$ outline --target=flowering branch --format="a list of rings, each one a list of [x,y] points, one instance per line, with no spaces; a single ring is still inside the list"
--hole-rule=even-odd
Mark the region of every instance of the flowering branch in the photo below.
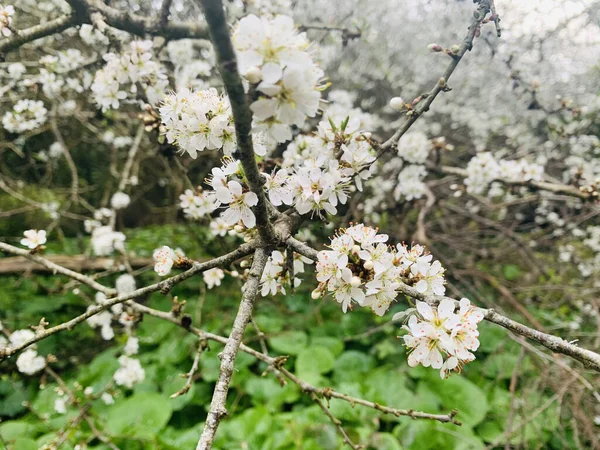
[[[573,358],[581,362],[584,366],[600,372],[600,354],[582,348],[556,336],[545,333],[526,326],[509,318],[499,314],[492,309],[478,308],[483,314],[485,319],[489,321],[534,341],[554,352],[563,354]],[[421,293],[415,288],[404,283],[400,282],[398,291],[406,296],[426,302],[431,305],[436,305],[445,299],[449,299],[458,304],[457,300],[444,296]],[[302,245],[299,241],[294,243],[294,250],[306,257],[313,260],[317,260],[318,251],[306,245]]]
[[[107,25],[142,37],[147,35],[160,36],[171,39],[204,39],[208,37],[208,33],[205,24],[194,22],[175,22],[163,23],[162,17],[150,18],[137,15],[127,11],[122,11],[95,0],[73,0],[69,2],[74,10],[73,14],[64,15],[45,23],[34,26],[20,31],[9,38],[0,41],[0,54],[16,49],[25,44],[47,36],[62,32],[72,27],[86,23],[92,23],[91,15],[98,12]]]
[[[244,174],[250,188],[258,196],[258,202],[256,206],[256,213],[257,228],[262,238],[267,242],[272,241],[274,236],[270,221],[266,198],[263,189],[264,181],[257,167],[251,134],[252,124],[252,112],[249,107],[240,75],[238,71],[238,66],[223,8],[222,1],[200,0],[209,28],[211,40],[213,44],[218,63],[219,71],[226,89],[234,118],[239,158],[244,170]]]

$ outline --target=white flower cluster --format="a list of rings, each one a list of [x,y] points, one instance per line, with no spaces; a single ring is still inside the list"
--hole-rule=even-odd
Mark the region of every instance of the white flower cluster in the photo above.
[[[20,240],[21,245],[25,246],[33,250],[47,242],[46,231],[44,230],[37,230],[32,229],[24,231],[24,238]]]
[[[123,54],[107,53],[103,58],[107,64],[101,69],[96,72],[91,88],[97,105],[104,111],[111,109],[118,109],[121,102],[129,98],[129,93],[136,94],[139,86],[144,89],[144,93],[149,103],[154,104],[161,100],[168,81],[164,68],[157,62],[153,60],[152,50],[153,44],[150,40],[140,41],[131,41]]]
[[[4,128],[11,133],[20,133],[38,128],[46,122],[48,112],[42,101],[37,101],[26,99],[24,100],[19,100],[15,105],[12,111],[7,111],[4,115],[2,121]]]
[[[186,218],[196,220],[202,219],[212,213],[216,208],[214,200],[212,197],[201,191],[197,191],[195,192],[188,188],[184,193],[179,196],[180,202],[180,208],[182,208]]]
[[[120,368],[115,373],[113,377],[117,385],[131,389],[136,384],[144,380],[145,378],[145,371],[141,365],[140,361],[138,359],[132,358],[126,355],[123,355],[119,357]]]
[[[0,5],[0,33],[5,37],[11,36],[12,32],[10,28],[12,25],[13,18],[12,17],[16,11],[12,5],[5,5],[7,6]]]
[[[395,200],[399,201],[403,196],[408,201],[420,198],[425,194],[425,185],[423,180],[427,174],[424,164],[433,146],[425,134],[419,131],[405,133],[398,141],[398,154],[408,165],[404,166],[397,176],[397,183],[393,192]]]
[[[116,210],[125,209],[130,204],[131,200],[129,195],[123,192],[116,192],[111,198],[110,203],[112,208]]]
[[[228,206],[221,216],[227,225],[234,225],[241,220],[245,227],[249,229],[254,227],[256,223],[256,218],[251,208],[258,203],[258,198],[255,193],[246,189],[242,184],[241,167],[239,161],[226,157],[223,160],[223,165],[219,168],[213,168],[211,172],[211,178],[207,181],[214,190],[210,194],[214,201],[217,208],[224,204]]]
[[[124,252],[126,236],[121,232],[114,231],[115,211],[107,208],[100,208],[94,212],[94,220],[84,220],[85,231],[91,234],[91,242],[93,251],[96,256],[109,256],[113,251]],[[122,205],[123,198],[117,199],[116,204],[118,206]]]
[[[341,304],[344,312],[355,302],[360,306],[368,306],[378,315],[383,315],[397,295],[397,290],[402,282],[412,285],[421,293],[432,293],[440,295],[445,292],[444,282],[444,270],[438,260],[432,263],[432,255],[426,254],[423,246],[415,246],[410,250],[403,244],[398,244],[396,248],[387,246],[388,235],[378,234],[377,229],[359,224],[342,230],[340,234],[333,238],[330,245],[331,250],[319,251],[316,268],[319,285],[313,293],[313,297],[319,297],[325,291],[333,292],[333,297]]]
[[[448,376],[451,371],[460,372],[465,364],[476,359],[472,352],[479,348],[477,324],[483,319],[483,313],[477,308],[471,305],[468,299],[464,298],[459,301],[459,309],[455,312],[456,307],[454,299],[443,299],[435,309],[425,302],[417,301],[416,306],[417,313],[411,315],[407,325],[402,327],[409,333],[403,336],[404,342],[409,352],[408,361],[409,366],[414,367],[419,364],[436,369],[440,369],[440,375],[442,379]]]
[[[85,321],[93,328],[100,328],[102,338],[105,340],[112,340],[114,336],[114,332],[112,326],[113,314],[120,314],[122,310],[122,304],[116,304],[111,307],[111,311],[107,310],[104,310],[97,314],[91,316]],[[98,292],[95,297],[97,305],[105,304],[108,298],[102,293]],[[87,309],[88,311],[94,309],[96,305],[90,305]]]
[[[471,159],[467,166],[467,177],[464,181],[468,192],[472,194],[483,194],[492,182],[499,179],[522,182],[533,181],[542,181],[544,173],[543,166],[534,163],[530,163],[523,159],[517,160],[503,160],[499,161],[489,152],[481,152]]]
[[[62,93],[71,92],[77,94],[83,93],[85,89],[89,88],[92,81],[91,74],[87,71],[77,72],[77,69],[85,66],[86,60],[80,50],[71,48],[63,51],[59,51],[56,55],[46,55],[39,59],[41,67],[36,81],[41,84],[44,94],[49,98],[55,99]]]
[[[271,18],[248,15],[239,21],[233,33],[233,42],[238,58],[239,70],[251,85],[255,85],[258,99],[251,104],[257,129],[265,132],[269,143],[284,142],[292,138],[291,125],[302,126],[307,116],[314,117],[319,107],[321,92],[320,81],[324,72],[315,64],[311,55],[307,50],[309,46],[305,33],[298,33],[291,17],[282,15]]]
[[[405,133],[399,140],[398,143],[398,155],[407,162],[414,164],[423,164],[426,160],[432,147],[431,143],[425,134],[417,131]]]
[[[112,320],[118,320],[128,331],[132,324],[128,313],[124,311],[123,303],[118,303],[111,306],[110,310],[106,309],[86,319],[86,322],[93,328],[100,328],[103,340],[110,340],[114,338],[114,331],[112,327]],[[123,274],[116,279],[115,286],[118,295],[122,295],[129,294],[136,290],[136,283],[134,277],[129,274]],[[108,300],[105,294],[97,291],[95,298],[97,305],[105,305]],[[88,310],[94,309],[96,305],[89,305]]]
[[[36,345],[33,344],[20,353],[16,363],[18,371],[27,375],[32,375],[42,370],[46,365],[46,359],[42,356],[38,355]],[[8,342],[2,337],[0,340],[0,350],[6,346],[15,348],[34,338],[36,334],[32,331],[27,329],[20,329],[22,330],[17,330],[10,334]],[[0,330],[2,326],[0,322]]]
[[[286,266],[285,255],[281,252],[275,249],[268,259],[266,264],[260,281],[261,285],[261,293],[263,297],[269,295],[275,295],[280,292],[285,295],[286,294],[285,285],[290,286],[290,274]],[[300,273],[304,273],[304,264],[312,264],[311,260],[298,254],[294,253],[293,260],[293,275]],[[294,276],[293,283],[294,288],[300,286],[301,279]]]
[[[216,89],[211,88],[194,92],[187,89],[168,95],[159,109],[162,121],[165,128],[167,141],[177,145],[195,159],[199,151],[221,149],[227,155],[231,155],[236,146],[235,130],[230,105],[227,97],[218,93]]]
[[[96,256],[109,256],[114,250],[121,252],[125,250],[124,246],[125,236],[122,232],[118,232],[114,231],[113,227],[109,225],[95,227],[92,232],[91,240],[93,251]]]
[[[321,214],[322,209],[331,214],[337,214],[337,203],[346,204],[352,179],[360,191],[363,187],[363,182],[372,176],[375,158],[375,153],[366,136],[359,131],[360,120],[347,117],[321,121],[318,126],[318,134],[313,136],[300,136],[291,143],[283,155],[283,166],[287,169],[283,177],[279,171],[274,187],[282,193],[281,188],[291,192],[291,202],[300,214],[314,213]],[[270,177],[266,187],[270,191],[270,182],[275,177]],[[281,200],[286,203],[287,196],[280,195]],[[340,156],[339,162],[335,156]]]

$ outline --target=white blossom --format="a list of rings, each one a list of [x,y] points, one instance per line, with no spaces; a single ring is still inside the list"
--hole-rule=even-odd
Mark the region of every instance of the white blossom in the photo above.
[[[203,277],[204,281],[207,285],[207,288],[210,289],[214,288],[216,286],[221,286],[221,281],[224,277],[224,273],[222,269],[218,268],[213,268],[203,272]]]
[[[124,209],[129,205],[131,200],[129,195],[123,192],[116,192],[111,198],[110,202],[113,209],[117,210]]]
[[[155,272],[161,276],[167,275],[171,270],[174,264],[179,258],[175,252],[168,246],[164,246],[153,251],[154,267]]]
[[[36,350],[30,348],[22,352],[17,359],[16,363],[18,371],[24,374],[28,375],[32,375],[40,371],[45,367],[46,363],[45,358],[37,354]]]
[[[24,235],[25,237],[20,241],[21,245],[25,246],[31,249],[34,249],[47,242],[46,234],[46,230],[37,230],[32,229],[24,231]]]
[[[119,357],[120,368],[115,373],[113,377],[117,385],[131,389],[136,384],[144,380],[145,376],[145,372],[138,359],[130,358],[129,356],[123,355]]]

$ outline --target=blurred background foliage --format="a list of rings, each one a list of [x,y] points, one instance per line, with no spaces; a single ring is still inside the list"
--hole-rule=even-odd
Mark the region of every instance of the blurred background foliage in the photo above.
[[[328,400],[332,413],[341,420],[351,437],[373,449],[484,449],[511,445],[523,448],[577,448],[577,437],[572,430],[573,412],[561,407],[568,393],[557,400],[552,381],[545,378],[548,360],[523,353],[518,343],[502,329],[484,322],[480,327],[482,343],[475,362],[468,365],[462,374],[443,381],[436,370],[408,367],[398,327],[361,309],[342,315],[337,304],[328,299],[312,300],[309,283],[293,295],[260,298],[254,320],[265,335],[272,355],[290,355],[285,366],[310,383],[397,408],[447,413],[456,407],[462,426],[385,415],[364,407],[334,399]],[[122,390],[114,396],[115,405],[106,406],[101,399],[82,401],[94,403],[90,413],[95,426],[121,450],[193,448],[197,441],[218,374],[221,345],[211,342],[201,357],[199,370],[191,391],[173,400],[168,397],[186,383],[179,375],[188,372],[198,345],[197,338],[172,324],[147,315],[137,325],[136,335],[140,338],[140,358],[147,377],[131,391]],[[343,444],[336,430],[317,405],[292,382],[282,387],[272,373],[265,373],[266,365],[240,351],[228,400],[229,418],[222,424],[215,449],[339,449]],[[10,363],[3,363],[0,379],[0,434],[7,449],[34,450],[53,439],[81,414],[77,407],[69,406],[65,415],[54,410],[58,385],[51,377],[22,377]],[[39,343],[40,354],[54,354],[59,361],[52,366],[79,397],[88,385],[100,393],[109,383],[118,365],[117,359],[125,340],[119,336],[117,344],[105,341],[85,323],[68,332],[59,333]],[[37,322],[41,316],[51,317],[54,324],[68,319],[84,310],[83,298],[68,292],[56,293],[67,280],[52,276],[27,274],[1,277],[0,304],[3,324],[18,328]],[[226,334],[239,303],[239,281],[228,276],[219,290],[206,290],[199,277],[175,287],[167,297],[157,292],[142,301],[148,306],[169,311],[173,296],[186,301],[185,312],[191,315],[194,325],[210,332]],[[127,230],[130,247],[140,255],[149,255],[159,241],[179,245],[183,224]],[[61,448],[72,449],[86,441],[90,449],[110,449],[95,436],[86,422],[72,429]],[[80,244],[70,237],[61,244],[49,244],[48,253],[76,252]],[[497,270],[504,283],[520,278],[519,266],[506,264]],[[187,237],[182,243],[190,254],[207,256],[201,238],[195,243]],[[149,269],[136,276],[139,285],[156,282],[156,275]],[[258,349],[258,335],[250,326],[244,341]],[[515,396],[510,393],[511,377],[518,365],[519,387]],[[514,424],[510,440],[503,433],[509,420]],[[393,305],[392,314],[407,307],[400,303]]]

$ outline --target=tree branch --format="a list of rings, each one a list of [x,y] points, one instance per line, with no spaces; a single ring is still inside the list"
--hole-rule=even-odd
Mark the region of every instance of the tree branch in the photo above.
[[[570,343],[563,339],[534,329],[499,314],[492,309],[479,308],[484,314],[484,319],[508,329],[518,334],[534,341],[554,352],[563,354],[579,361],[586,367],[591,368],[600,372],[600,354],[591,351]],[[425,295],[419,292],[414,288],[406,284],[401,283],[398,289],[399,292],[415,299],[421,300],[433,305],[437,304],[442,300],[449,297],[430,295]],[[293,245],[290,244],[295,251],[313,260],[317,259],[317,250],[311,248],[292,238],[287,243],[291,241]],[[455,302],[459,301],[449,298]]]
[[[288,379],[299,386],[305,394],[315,393],[319,398],[335,398],[349,403],[352,405],[359,405],[378,410],[378,411],[398,417],[405,416],[415,419],[421,419],[438,421],[442,423],[451,423],[457,425],[462,425],[455,418],[457,411],[453,411],[448,414],[433,414],[417,411],[410,409],[398,409],[381,405],[377,403],[354,397],[338,392],[330,388],[318,388],[297,377],[283,366],[288,357],[271,357],[241,343],[239,349],[248,354],[276,369]],[[194,334],[200,338],[215,341],[225,345],[229,342],[229,338],[200,330],[200,329],[185,324],[171,313],[161,311],[133,302],[130,305],[133,309],[141,313],[150,315],[170,322],[181,327]]]
[[[499,178],[493,181],[500,182],[508,186],[522,186],[537,190],[541,190],[548,191],[553,193],[566,195],[578,198],[582,200],[589,200],[597,198],[588,192],[584,192],[573,186],[555,183],[540,181],[519,181],[503,178]],[[430,167],[430,169],[448,175],[456,175],[465,178],[468,176],[467,170],[448,166],[441,166],[439,167]]]
[[[99,12],[107,25],[143,37],[147,35],[164,37],[168,39],[205,39],[209,36],[205,24],[200,22],[177,22],[163,23],[161,17],[149,18],[137,15],[127,11],[121,11],[104,4],[103,2],[94,0],[70,0],[70,4],[73,9],[73,14],[64,15],[45,23],[41,24],[19,31],[8,38],[0,40],[0,55],[16,49],[25,44],[47,36],[59,33],[69,28],[86,23],[91,24],[91,15],[95,12]]]
[[[18,33],[14,33],[11,37],[0,40],[0,54],[16,49],[25,44],[47,36],[61,32],[79,23],[79,19],[73,14],[69,14],[57,18],[42,24],[37,25],[23,30],[19,30]]]
[[[211,448],[219,423],[227,413],[226,406],[227,395],[233,372],[235,359],[240,346],[245,329],[251,318],[262,274],[268,258],[268,254],[265,248],[258,248],[254,254],[254,260],[248,278],[242,289],[242,298],[229,338],[221,355],[221,366],[203,431],[195,450],[207,450]]]
[[[265,242],[273,242],[275,237],[269,218],[267,202],[263,189],[264,181],[257,167],[251,134],[252,122],[252,113],[249,107],[240,75],[238,71],[236,56],[233,47],[221,0],[199,0],[203,9],[216,55],[220,74],[223,80],[230,102],[235,124],[237,142],[239,158],[250,189],[258,196],[258,203],[255,208],[257,219],[257,229]]]
[[[87,285],[95,290],[103,293],[107,295],[114,295],[117,291],[107,287],[79,273],[59,265],[47,259],[31,253],[30,251],[18,248],[4,242],[0,242],[0,250],[7,253],[22,256],[29,260],[41,265],[54,273],[59,273],[76,280],[83,284]]]
[[[460,45],[459,51],[451,56],[452,60],[436,84],[429,93],[423,95],[424,98],[418,104],[415,109],[408,112],[405,121],[395,133],[385,142],[379,146],[377,155],[378,157],[386,151],[393,150],[397,148],[398,141],[418,119],[421,115],[428,111],[431,105],[440,92],[448,90],[447,83],[451,76],[454,72],[466,52],[471,50],[473,46],[473,42],[479,28],[486,15],[490,10],[490,0],[481,0],[477,9],[474,13],[467,34]]]
[[[166,293],[171,290],[173,286],[201,272],[220,266],[228,264],[251,253],[256,249],[256,241],[241,245],[238,249],[220,257],[201,263],[195,262],[192,267],[184,272],[151,285],[136,290],[128,294],[121,295],[108,299],[101,305],[94,306],[84,313],[68,321],[56,326],[36,332],[34,337],[15,347],[0,349],[0,362],[33,344],[51,335],[59,332],[72,329],[78,324],[112,306],[156,291]],[[107,295],[114,295],[114,290],[105,287],[85,276],[64,268],[35,255],[29,255],[42,265],[50,264],[58,272],[75,279]],[[0,242],[0,249],[25,256],[22,252],[28,252]]]

